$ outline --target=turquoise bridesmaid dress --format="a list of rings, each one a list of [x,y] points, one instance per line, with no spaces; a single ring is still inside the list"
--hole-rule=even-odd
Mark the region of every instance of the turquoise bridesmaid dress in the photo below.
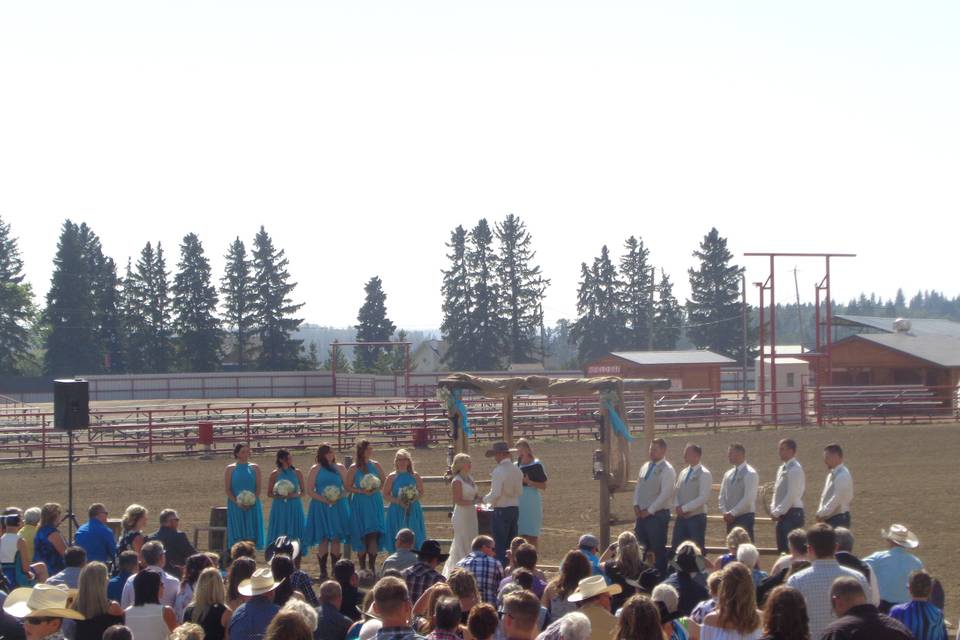
[[[227,502],[228,516],[227,520],[228,526],[228,548],[236,542],[245,540],[253,542],[258,550],[262,550],[264,546],[264,527],[261,501],[258,496],[256,503],[248,509],[242,509],[232,501]],[[235,496],[245,490],[254,492],[256,487],[256,474],[248,463],[237,463],[231,477],[231,490]]]
[[[268,540],[272,543],[277,537],[284,535],[291,539],[302,540],[305,519],[301,496],[283,498],[274,494],[271,506],[269,519]],[[286,480],[292,483],[296,492],[302,491],[295,469],[289,468],[281,470],[277,475],[276,482]]]
[[[540,490],[531,486],[523,486],[522,492],[519,501],[518,535],[540,536],[542,524],[542,498]],[[528,465],[517,464],[522,471],[525,467],[541,464],[540,460],[536,459]]]
[[[350,509],[352,528],[351,545],[356,552],[365,552],[364,537],[371,533],[380,533],[380,540],[378,550],[382,548],[385,526],[383,496],[379,489],[371,495],[352,493]],[[367,474],[373,474],[380,478],[381,486],[384,479],[379,474],[376,466],[366,462],[364,469],[358,468],[354,475],[353,486],[359,490],[362,477]]]
[[[391,503],[387,509],[386,518],[386,530],[382,545],[390,554],[395,551],[395,537],[398,531],[403,528],[410,528],[415,533],[415,549],[419,549],[426,537],[424,517],[420,501],[416,500],[406,509],[399,504]],[[398,472],[394,479],[391,490],[392,497],[397,498],[402,487],[411,486],[416,486],[416,478],[408,472]]]
[[[326,487],[334,486],[341,490],[341,498],[333,505],[329,505],[316,500],[311,500],[309,508],[304,536],[304,544],[308,547],[315,546],[325,541],[338,541],[345,544],[350,538],[351,532],[350,499],[344,488],[342,479],[336,468],[329,470],[322,467],[318,471],[315,478],[315,493],[322,495]]]

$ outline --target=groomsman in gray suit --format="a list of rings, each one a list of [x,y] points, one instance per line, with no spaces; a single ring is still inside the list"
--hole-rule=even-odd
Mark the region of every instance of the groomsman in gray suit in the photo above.
[[[790,553],[787,537],[790,531],[804,527],[805,516],[803,506],[803,499],[805,488],[805,475],[802,467],[796,458],[797,444],[793,439],[784,439],[779,442],[778,453],[782,463],[777,472],[773,497],[771,501],[771,516],[776,523],[777,548],[780,553]]]
[[[674,553],[682,542],[689,540],[695,542],[702,551],[705,547],[705,537],[707,522],[707,504],[712,488],[712,473],[701,464],[702,450],[699,445],[690,443],[684,449],[683,457],[688,466],[678,475],[674,501],[676,517],[671,544]]]
[[[655,554],[657,569],[664,575],[667,564],[666,543],[675,486],[676,474],[673,467],[665,458],[667,445],[664,439],[656,438],[651,443],[649,450],[649,460],[641,467],[633,500],[634,510],[636,518],[635,533],[640,544]]]
[[[729,445],[728,450],[728,460],[734,466],[725,473],[722,480],[719,497],[719,508],[724,520],[727,532],[738,526],[744,528],[750,536],[751,540],[755,540],[754,533],[756,502],[759,483],[758,475],[755,469],[746,463],[746,451],[744,445],[736,442]]]
[[[832,443],[824,447],[824,460],[829,472],[822,493],[818,510],[816,516],[818,522],[825,522],[835,528],[840,527],[849,528],[851,523],[850,512],[850,504],[853,498],[853,482],[851,474],[843,462],[843,452],[840,444]]]

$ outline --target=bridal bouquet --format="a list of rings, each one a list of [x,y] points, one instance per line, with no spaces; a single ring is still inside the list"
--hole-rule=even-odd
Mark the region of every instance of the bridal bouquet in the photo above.
[[[322,493],[323,497],[332,503],[338,501],[341,496],[341,492],[338,486],[330,485],[325,487]]]
[[[285,498],[294,493],[295,489],[293,483],[288,480],[283,479],[276,482],[273,488],[273,493],[278,496]]]
[[[254,493],[248,490],[242,490],[237,496],[237,501],[240,506],[245,507],[253,507],[256,503],[257,499]]]
[[[402,506],[408,509],[411,504],[419,499],[419,493],[415,485],[409,485],[400,489],[398,493],[398,497]]]
[[[371,491],[379,489],[381,485],[381,482],[378,476],[374,474],[365,474],[360,482],[360,488],[366,491]]]

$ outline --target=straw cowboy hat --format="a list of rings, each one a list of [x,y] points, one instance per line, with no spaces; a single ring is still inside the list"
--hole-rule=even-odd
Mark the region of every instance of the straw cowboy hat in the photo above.
[[[16,618],[35,617],[66,618],[77,620],[85,620],[82,614],[67,607],[68,600],[77,593],[62,585],[39,584],[32,588],[16,588],[9,594],[4,603],[3,608],[6,613]]]
[[[892,524],[888,530],[881,529],[881,536],[899,546],[912,549],[919,546],[919,538],[905,526],[901,524]]]
[[[517,449],[509,447],[508,443],[501,441],[493,443],[492,448],[485,452],[485,457],[493,457],[499,453],[513,453],[517,452]]]
[[[611,595],[615,595],[621,593],[622,589],[620,585],[616,584],[607,585],[603,576],[599,575],[595,575],[580,580],[577,589],[566,599],[570,602],[578,602],[586,600],[605,593]]]
[[[273,591],[282,583],[275,580],[269,568],[262,568],[255,571],[251,578],[243,580],[238,587],[238,591],[241,595],[248,596],[258,596]]]

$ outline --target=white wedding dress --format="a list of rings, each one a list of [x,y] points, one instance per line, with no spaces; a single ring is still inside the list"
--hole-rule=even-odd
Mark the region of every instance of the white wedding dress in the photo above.
[[[450,549],[450,554],[443,570],[443,576],[448,577],[459,561],[470,553],[473,540],[478,534],[478,524],[476,508],[473,504],[468,506],[456,504],[452,514],[452,522],[454,534]],[[476,495],[477,490],[475,485],[465,480],[459,473],[452,481],[461,483],[462,499],[466,501],[473,501]]]

